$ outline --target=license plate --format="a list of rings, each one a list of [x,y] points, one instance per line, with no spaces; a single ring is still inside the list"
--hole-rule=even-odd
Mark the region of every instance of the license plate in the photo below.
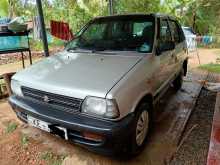
[[[38,128],[47,132],[50,132],[49,123],[42,121],[31,116],[27,116],[28,124],[29,124],[34,127]]]

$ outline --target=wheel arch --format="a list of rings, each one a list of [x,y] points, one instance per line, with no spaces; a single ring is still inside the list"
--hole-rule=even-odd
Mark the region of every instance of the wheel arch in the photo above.
[[[188,59],[185,59],[183,63],[184,75],[185,77],[187,73],[187,71]]]
[[[150,107],[150,110],[154,109],[153,108],[153,95],[150,93],[148,93],[144,95],[138,102],[135,107],[134,112],[136,113],[140,105],[141,107],[142,103],[148,103]]]

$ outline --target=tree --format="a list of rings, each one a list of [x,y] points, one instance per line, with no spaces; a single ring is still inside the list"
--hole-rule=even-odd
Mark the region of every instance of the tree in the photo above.
[[[8,16],[8,1],[6,0],[0,0],[0,5],[1,3],[0,8],[0,17],[3,17]]]
[[[116,14],[131,13],[150,13],[155,12],[166,13],[173,16],[177,17],[182,24],[186,26],[191,26],[197,33],[204,34],[208,33],[213,34],[218,33],[218,29],[220,29],[220,21],[218,21],[220,17],[220,0],[152,0],[114,0],[114,9]],[[72,28],[74,32],[78,31],[82,26],[92,18],[98,16],[105,16],[109,14],[108,7],[108,0],[46,0],[42,0],[46,24],[49,25],[50,20],[56,20],[61,21],[68,22]],[[19,16],[25,16],[31,19],[38,14],[33,0],[0,0],[1,4],[0,8],[0,12],[1,16],[6,16],[8,15],[12,17]]]

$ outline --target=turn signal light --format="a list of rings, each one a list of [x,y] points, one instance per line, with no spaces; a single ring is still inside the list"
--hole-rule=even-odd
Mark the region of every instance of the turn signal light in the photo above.
[[[98,141],[103,141],[104,139],[104,137],[100,135],[92,133],[84,132],[83,135],[84,138],[90,140],[97,141],[100,142]]]

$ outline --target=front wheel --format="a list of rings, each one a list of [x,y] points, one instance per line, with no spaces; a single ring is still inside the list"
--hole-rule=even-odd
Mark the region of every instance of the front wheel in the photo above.
[[[132,135],[132,150],[131,152],[134,156],[134,154],[138,154],[143,148],[145,143],[145,141],[149,132],[150,123],[151,119],[149,111],[149,107],[148,104],[144,103],[145,104],[141,104],[137,110],[137,112],[135,118],[134,125],[134,129]]]

